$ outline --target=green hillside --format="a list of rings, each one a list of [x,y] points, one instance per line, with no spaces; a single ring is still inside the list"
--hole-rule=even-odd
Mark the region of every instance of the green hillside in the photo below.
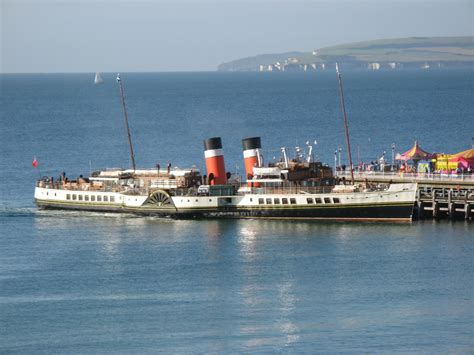
[[[374,62],[384,63],[393,62],[404,64],[427,62],[436,62],[446,64],[451,63],[469,63],[474,62],[474,37],[470,36],[462,37],[419,37],[395,39],[385,39],[353,43],[322,48],[309,52],[292,52],[276,54],[265,54],[233,61],[219,65],[218,70],[229,71],[238,71],[259,70],[260,65],[266,66],[287,61],[288,63],[302,65],[306,64],[331,63],[337,62],[363,65]]]

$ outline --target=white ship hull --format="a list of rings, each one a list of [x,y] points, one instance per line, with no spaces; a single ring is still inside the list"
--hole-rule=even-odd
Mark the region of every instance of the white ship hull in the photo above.
[[[169,196],[165,191],[159,190],[149,195],[130,195],[118,192],[88,191],[78,191],[36,187],[35,192],[35,201],[39,207],[46,208],[133,213],[148,215],[155,215],[179,218],[253,218],[333,220],[350,221],[354,220],[365,221],[411,221],[416,195],[416,184],[394,184],[387,190],[383,191],[336,193],[323,193],[313,194],[307,193],[281,194],[251,193],[239,195],[219,196]]]

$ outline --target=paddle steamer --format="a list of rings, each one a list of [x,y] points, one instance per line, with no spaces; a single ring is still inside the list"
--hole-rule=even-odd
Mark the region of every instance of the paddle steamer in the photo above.
[[[202,175],[198,169],[152,169],[106,170],[94,172],[90,177],[71,180],[62,175],[59,179],[45,178],[38,181],[35,191],[35,202],[41,208],[133,213],[178,218],[263,218],[286,219],[317,219],[350,221],[354,220],[371,221],[411,221],[416,195],[416,184],[396,184],[370,187],[363,184],[351,185],[341,182],[337,185],[331,169],[319,163],[286,158],[286,149],[280,162],[261,167],[260,137],[243,139],[243,151],[247,180],[242,184],[239,177],[226,172],[221,138],[213,138],[204,140],[207,175]]]

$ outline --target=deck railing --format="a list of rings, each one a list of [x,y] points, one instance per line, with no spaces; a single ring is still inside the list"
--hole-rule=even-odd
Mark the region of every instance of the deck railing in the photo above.
[[[118,185],[111,185],[95,186],[89,183],[70,183],[64,184],[61,182],[52,182],[38,181],[36,186],[51,189],[55,189],[72,191],[93,192],[118,192],[133,195],[146,195],[158,188],[156,187],[145,187]],[[244,189],[237,194],[301,194],[328,193],[332,192],[333,188],[332,186],[318,186],[314,187],[310,186],[291,186],[269,187],[264,186],[260,187],[249,187],[245,184],[241,184],[240,186],[235,186],[236,193],[240,187]],[[177,196],[190,195],[198,195],[198,190],[195,186],[194,188],[171,188],[172,194]]]
[[[296,186],[274,187],[267,187],[259,187],[258,188],[254,187],[241,193],[260,194],[309,194],[324,193],[328,193],[332,192],[333,188],[332,186],[317,186],[313,187],[301,186]]]
[[[125,193],[133,195],[138,195],[142,193],[146,193],[148,190],[148,188],[142,187],[133,187],[121,185],[111,185],[95,186],[89,183],[71,183],[53,182],[37,181],[36,186],[49,189],[64,190],[71,191],[94,192],[118,192]]]

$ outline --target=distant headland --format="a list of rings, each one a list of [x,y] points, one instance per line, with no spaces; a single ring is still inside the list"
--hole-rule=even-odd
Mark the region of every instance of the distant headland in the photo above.
[[[334,67],[336,61],[345,67],[343,68],[374,70],[421,69],[449,68],[454,67],[464,67],[474,65],[474,36],[463,36],[461,37],[417,37],[393,39],[385,39],[359,42],[316,49],[309,52],[292,52],[269,54],[263,54],[231,61],[218,65],[218,71],[308,71],[323,70]]]

